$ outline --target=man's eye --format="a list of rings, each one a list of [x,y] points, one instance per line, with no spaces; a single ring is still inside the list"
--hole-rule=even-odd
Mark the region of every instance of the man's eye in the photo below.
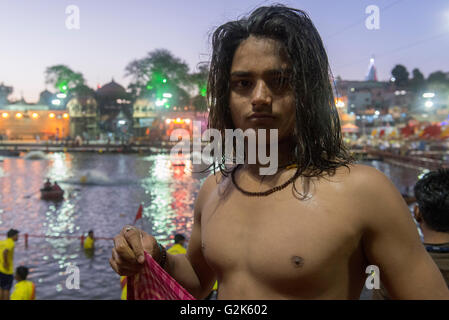
[[[252,85],[251,81],[247,80],[239,80],[234,82],[234,86],[237,88],[242,88],[240,89],[248,88]]]

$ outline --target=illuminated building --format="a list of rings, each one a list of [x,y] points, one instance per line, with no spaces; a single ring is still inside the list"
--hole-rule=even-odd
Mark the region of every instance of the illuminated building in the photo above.
[[[132,129],[132,107],[130,94],[126,91],[124,87],[117,83],[112,78],[112,81],[102,86],[96,91],[97,97],[99,120],[99,126],[100,130],[112,133],[121,136],[129,133],[130,129]]]
[[[67,104],[67,108],[70,119],[70,135],[74,138],[78,136],[85,138],[94,139],[97,137],[99,129],[98,128],[97,103],[93,96],[88,96],[84,97],[78,97],[70,99]]]
[[[66,137],[69,133],[69,129],[70,117],[66,110],[51,110],[49,106],[40,104],[28,104],[23,99],[16,103],[0,107],[0,134],[4,138],[10,140],[20,139],[21,140],[33,140],[37,137],[42,140],[53,139],[61,139]]]
[[[153,125],[154,121],[158,116],[158,115],[155,109],[155,104],[150,100],[145,98],[137,99],[133,106],[134,131],[134,136],[145,136],[151,129]]]

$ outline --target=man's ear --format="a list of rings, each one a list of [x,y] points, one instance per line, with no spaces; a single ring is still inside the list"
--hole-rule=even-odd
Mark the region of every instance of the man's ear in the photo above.
[[[414,212],[414,217],[417,222],[420,223],[422,222],[422,216],[419,210],[419,206],[415,204],[413,212]]]

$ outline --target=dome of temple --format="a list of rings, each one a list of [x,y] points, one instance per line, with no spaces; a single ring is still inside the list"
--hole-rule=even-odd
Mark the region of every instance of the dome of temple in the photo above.
[[[112,81],[104,85],[97,90],[97,94],[98,96],[104,98],[125,98],[127,94],[127,93],[124,87],[112,80]]]

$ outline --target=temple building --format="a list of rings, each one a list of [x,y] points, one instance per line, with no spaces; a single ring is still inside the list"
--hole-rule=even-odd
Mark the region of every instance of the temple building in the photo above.
[[[370,60],[369,69],[368,73],[365,79],[367,81],[378,81],[377,72],[374,62],[374,58],[372,57]]]
[[[68,113],[64,110],[52,110],[48,105],[38,104],[29,104],[23,99],[17,102],[0,107],[0,135],[2,139],[9,140],[52,140],[63,139],[69,135],[69,128],[70,118]]]
[[[97,103],[94,96],[87,96],[85,97],[75,97],[69,100],[67,104],[67,108],[70,118],[70,136],[75,139],[77,135],[85,139],[96,139],[99,134],[98,122]]]
[[[96,91],[99,120],[99,128],[101,131],[121,136],[127,135],[131,133],[133,126],[132,127],[133,119],[133,112],[130,94],[126,91],[124,87],[117,83],[113,80],[109,83],[105,84]]]
[[[158,117],[158,113],[156,111],[155,103],[148,99],[144,98],[140,98],[135,101],[133,108],[134,130],[134,135],[140,137],[147,135],[149,135],[149,131],[152,127]]]

